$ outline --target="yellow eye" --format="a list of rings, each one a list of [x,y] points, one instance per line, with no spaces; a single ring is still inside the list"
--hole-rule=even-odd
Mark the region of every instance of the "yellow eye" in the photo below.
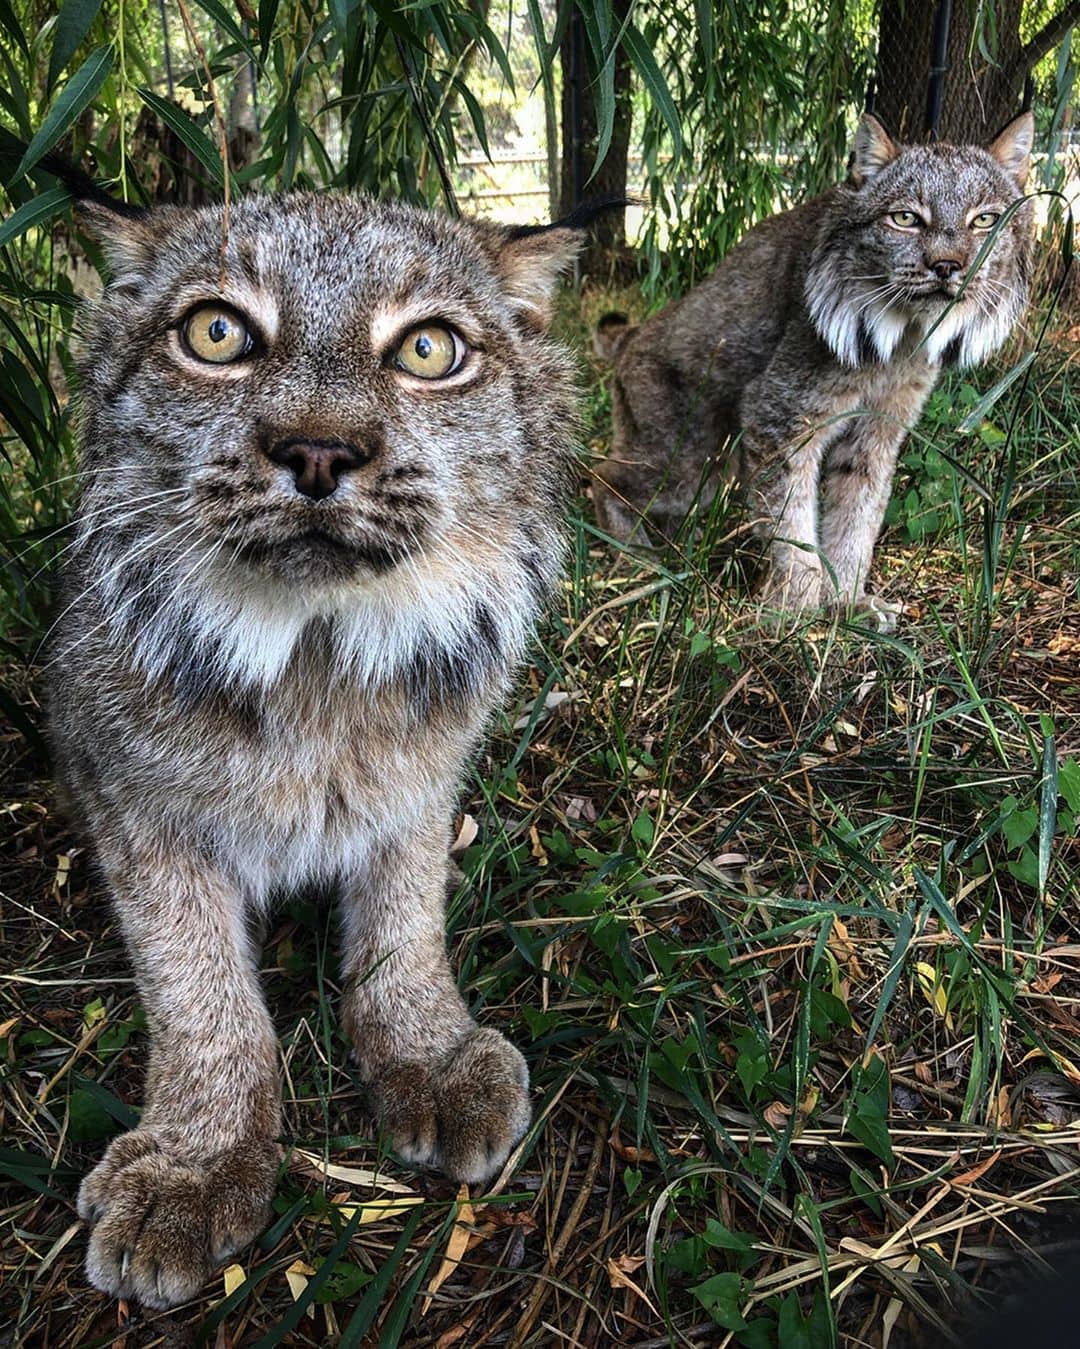
[[[441,325],[427,324],[411,330],[406,336],[395,354],[394,362],[397,368],[422,379],[434,380],[444,378],[453,373],[460,367],[467,353],[464,341],[452,330]]]
[[[992,228],[1000,218],[1000,213],[991,211],[986,211],[978,214],[971,220],[971,227],[980,230],[988,230]]]
[[[236,361],[248,353],[253,345],[252,337],[240,316],[232,310],[216,305],[208,305],[198,309],[187,318],[182,329],[184,339],[191,353],[201,360],[216,364],[224,364]]]
[[[889,221],[898,228],[907,229],[912,228],[921,223],[920,219],[915,212],[904,210],[889,213]]]

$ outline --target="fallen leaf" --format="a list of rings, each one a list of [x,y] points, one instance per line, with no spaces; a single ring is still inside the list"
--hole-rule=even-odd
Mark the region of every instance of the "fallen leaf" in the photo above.
[[[462,1184],[457,1196],[458,1212],[450,1232],[442,1261],[430,1283],[420,1310],[421,1318],[426,1314],[431,1305],[434,1295],[456,1269],[467,1250],[475,1215],[469,1200],[469,1189],[467,1184]]]
[[[625,1254],[616,1259],[610,1257],[607,1262],[607,1269],[610,1285],[613,1289],[622,1287],[629,1290],[646,1304],[656,1317],[659,1313],[642,1289],[628,1276],[645,1263],[645,1257]]]
[[[456,837],[450,848],[450,853],[454,855],[462,853],[474,842],[478,835],[479,830],[477,822],[472,815],[466,813],[461,816],[461,824]]]
[[[1002,1149],[999,1148],[989,1157],[974,1167],[956,1176],[948,1178],[948,1183],[954,1186],[970,1185],[979,1179],[995,1165],[1002,1155]]]
[[[300,1259],[296,1259],[284,1273],[294,1302],[300,1298],[307,1286],[309,1277],[315,1274],[315,1269]]]
[[[247,1276],[244,1268],[241,1264],[235,1263],[226,1267],[222,1273],[225,1296],[229,1296],[239,1288],[245,1281]]]
[[[365,1225],[383,1220],[416,1205],[424,1203],[422,1196],[416,1196],[382,1201],[377,1200],[362,1204],[344,1203],[334,1206],[338,1215],[346,1221],[351,1221],[354,1215],[359,1212],[358,1226]],[[323,1215],[321,1221],[330,1222],[329,1215]]]
[[[293,1159],[298,1158],[311,1169],[322,1175],[348,1184],[381,1189],[395,1193],[411,1195],[417,1192],[408,1186],[384,1176],[380,1173],[364,1168],[347,1167],[327,1162],[317,1154],[298,1149],[293,1149]]]

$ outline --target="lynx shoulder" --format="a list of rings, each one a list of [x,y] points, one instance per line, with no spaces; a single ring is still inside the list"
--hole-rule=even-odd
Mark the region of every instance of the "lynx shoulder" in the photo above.
[[[112,260],[112,281],[83,318],[81,436],[85,484],[48,663],[54,752],[111,891],[152,1029],[146,1104],[138,1128],[115,1141],[81,1187],[78,1210],[91,1224],[87,1269],[97,1288],[160,1308],[191,1298],[215,1264],[256,1236],[267,1217],[279,1162],[280,1105],[275,1034],[260,991],[252,919],[278,896],[306,886],[336,892],[343,920],[343,1019],[376,1115],[401,1156],[476,1183],[494,1173],[530,1122],[527,1070],[519,1050],[471,1020],[446,957],[443,928],[449,830],[464,768],[521,657],[533,620],[561,566],[563,493],[571,474],[576,397],[569,357],[546,336],[553,285],[581,242],[577,228],[505,229],[351,196],[300,194],[212,208],[119,215],[98,201],[81,212]]]
[[[1026,307],[1031,267],[1031,207],[1023,198],[1033,137],[1031,114],[1017,117],[990,145],[897,145],[871,115],[860,121],[848,182],[749,231],[712,276],[682,299],[634,329],[618,315],[606,315],[596,335],[597,350],[613,361],[613,450],[598,470],[594,494],[599,526],[618,540],[674,532],[697,497],[710,499],[722,475],[735,470],[772,548],[764,601],[773,608],[796,609],[833,601],[861,607],[899,448],[945,366],[978,364],[1002,346]],[[725,447],[737,444],[736,464]]]

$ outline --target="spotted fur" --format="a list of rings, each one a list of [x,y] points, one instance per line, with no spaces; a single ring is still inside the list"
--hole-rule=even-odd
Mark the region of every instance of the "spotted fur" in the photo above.
[[[442,925],[450,822],[463,771],[523,654],[533,622],[561,567],[562,503],[572,461],[576,406],[569,359],[546,335],[553,284],[578,247],[580,230],[514,231],[356,197],[301,195],[241,200],[225,222],[220,208],[120,216],[98,201],[82,209],[113,263],[112,281],[83,315],[80,420],[85,481],[47,661],[55,757],[112,892],[153,1030],[146,1107],[139,1129],[117,1141],[82,1187],[79,1210],[92,1224],[87,1271],[100,1289],[162,1307],[195,1294],[213,1264],[256,1235],[267,1214],[278,1158],[279,1105],[274,1036],[258,987],[251,921],[277,897],[307,886],[335,890],[343,912],[346,1021],[376,1110],[399,1151],[476,1183],[497,1169],[530,1120],[524,1059],[499,1035],[472,1023],[447,962]],[[255,350],[236,364],[205,367],[183,348],[178,330],[194,306],[225,301],[255,332]],[[472,351],[461,374],[428,383],[402,375],[392,356],[408,328],[433,319],[457,329]],[[355,463],[323,500],[303,495],[273,447],[294,442],[353,447]]]

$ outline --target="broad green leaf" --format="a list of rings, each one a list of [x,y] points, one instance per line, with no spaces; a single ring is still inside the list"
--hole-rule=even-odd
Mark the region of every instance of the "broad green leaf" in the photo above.
[[[65,0],[58,15],[53,31],[53,40],[46,89],[51,90],[85,38],[101,7],[102,0]]]
[[[864,1064],[860,1064],[853,1074],[853,1089],[848,1108],[847,1130],[891,1169],[895,1163],[888,1127],[890,1099],[890,1082],[888,1070],[881,1056],[872,1052]]]
[[[113,55],[111,46],[106,44],[96,48],[61,90],[23,156],[12,181],[17,182],[57,143],[92,101],[112,68]]]
[[[65,187],[55,187],[31,199],[0,224],[0,247],[5,246],[28,230],[41,224],[59,214],[69,207],[73,200],[72,194]]]

